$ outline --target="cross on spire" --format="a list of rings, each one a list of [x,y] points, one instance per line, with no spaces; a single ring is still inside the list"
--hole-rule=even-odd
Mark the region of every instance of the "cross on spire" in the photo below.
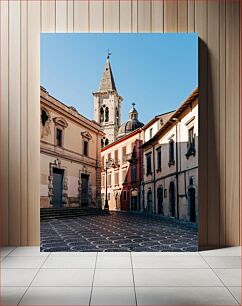
[[[108,48],[107,50],[107,59],[109,59],[111,54],[110,50]]]
[[[107,53],[107,59],[105,64],[105,68],[103,74],[100,84],[99,89],[100,91],[115,90],[116,92],[116,88],[112,72],[111,67],[110,60],[109,62],[109,57],[111,54],[110,50],[108,48]]]

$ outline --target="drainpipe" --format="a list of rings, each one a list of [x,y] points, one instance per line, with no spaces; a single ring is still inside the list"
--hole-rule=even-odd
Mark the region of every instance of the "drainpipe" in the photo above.
[[[177,118],[173,118],[173,119],[176,123],[175,122],[176,126],[176,191],[177,207],[177,218],[179,221],[179,200],[178,183],[178,128],[179,120]]]
[[[179,197],[178,182],[178,137],[177,133],[178,131],[177,127],[179,123],[177,120],[176,127],[176,161],[177,159],[176,166],[176,176],[177,186],[176,190],[177,196],[177,218],[179,221]]]
[[[152,145],[153,151],[153,170],[154,176],[153,174],[154,186],[154,193],[153,191],[154,199],[154,213],[156,213],[156,178],[155,171],[156,173],[155,164],[155,157],[154,144]]]
[[[137,184],[139,188],[138,187],[139,193],[139,197],[138,199],[139,211],[143,210],[141,208],[142,205],[141,202],[142,186],[141,188],[142,184],[142,180],[143,176],[142,170],[143,164],[142,160],[143,156],[143,152],[142,148],[139,147],[143,144],[141,144],[141,132],[142,132],[140,129],[139,138],[139,144],[138,148],[139,152],[138,150],[139,161],[138,159],[139,165],[139,171],[138,184]]]

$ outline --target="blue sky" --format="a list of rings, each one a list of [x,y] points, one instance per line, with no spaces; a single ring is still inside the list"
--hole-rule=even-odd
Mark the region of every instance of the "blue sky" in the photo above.
[[[41,85],[45,87],[51,95],[68,105],[74,106],[78,111],[89,119],[93,119],[93,98],[92,93],[98,89],[104,68],[108,48],[111,52],[110,61],[118,93],[123,97],[122,108],[122,122],[128,119],[128,112],[134,102],[139,113],[139,120],[146,123],[156,115],[176,109],[197,86],[198,82],[198,37],[196,33],[188,34],[90,34],[51,34],[41,33]]]

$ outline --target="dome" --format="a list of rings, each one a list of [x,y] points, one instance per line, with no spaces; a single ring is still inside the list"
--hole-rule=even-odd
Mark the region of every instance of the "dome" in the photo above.
[[[144,126],[144,124],[138,120],[138,113],[134,106],[136,105],[133,102],[131,110],[129,112],[129,120],[121,125],[118,131],[118,138],[122,137],[130,133],[135,130]]]

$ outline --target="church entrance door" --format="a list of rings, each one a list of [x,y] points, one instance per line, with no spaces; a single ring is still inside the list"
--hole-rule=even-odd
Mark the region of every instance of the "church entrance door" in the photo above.
[[[83,207],[87,207],[89,204],[89,175],[83,174],[81,174],[82,187],[81,196],[81,206]]]
[[[62,206],[62,202],[63,184],[64,169],[53,168],[53,195],[52,199],[53,205],[56,208],[61,208]]]

